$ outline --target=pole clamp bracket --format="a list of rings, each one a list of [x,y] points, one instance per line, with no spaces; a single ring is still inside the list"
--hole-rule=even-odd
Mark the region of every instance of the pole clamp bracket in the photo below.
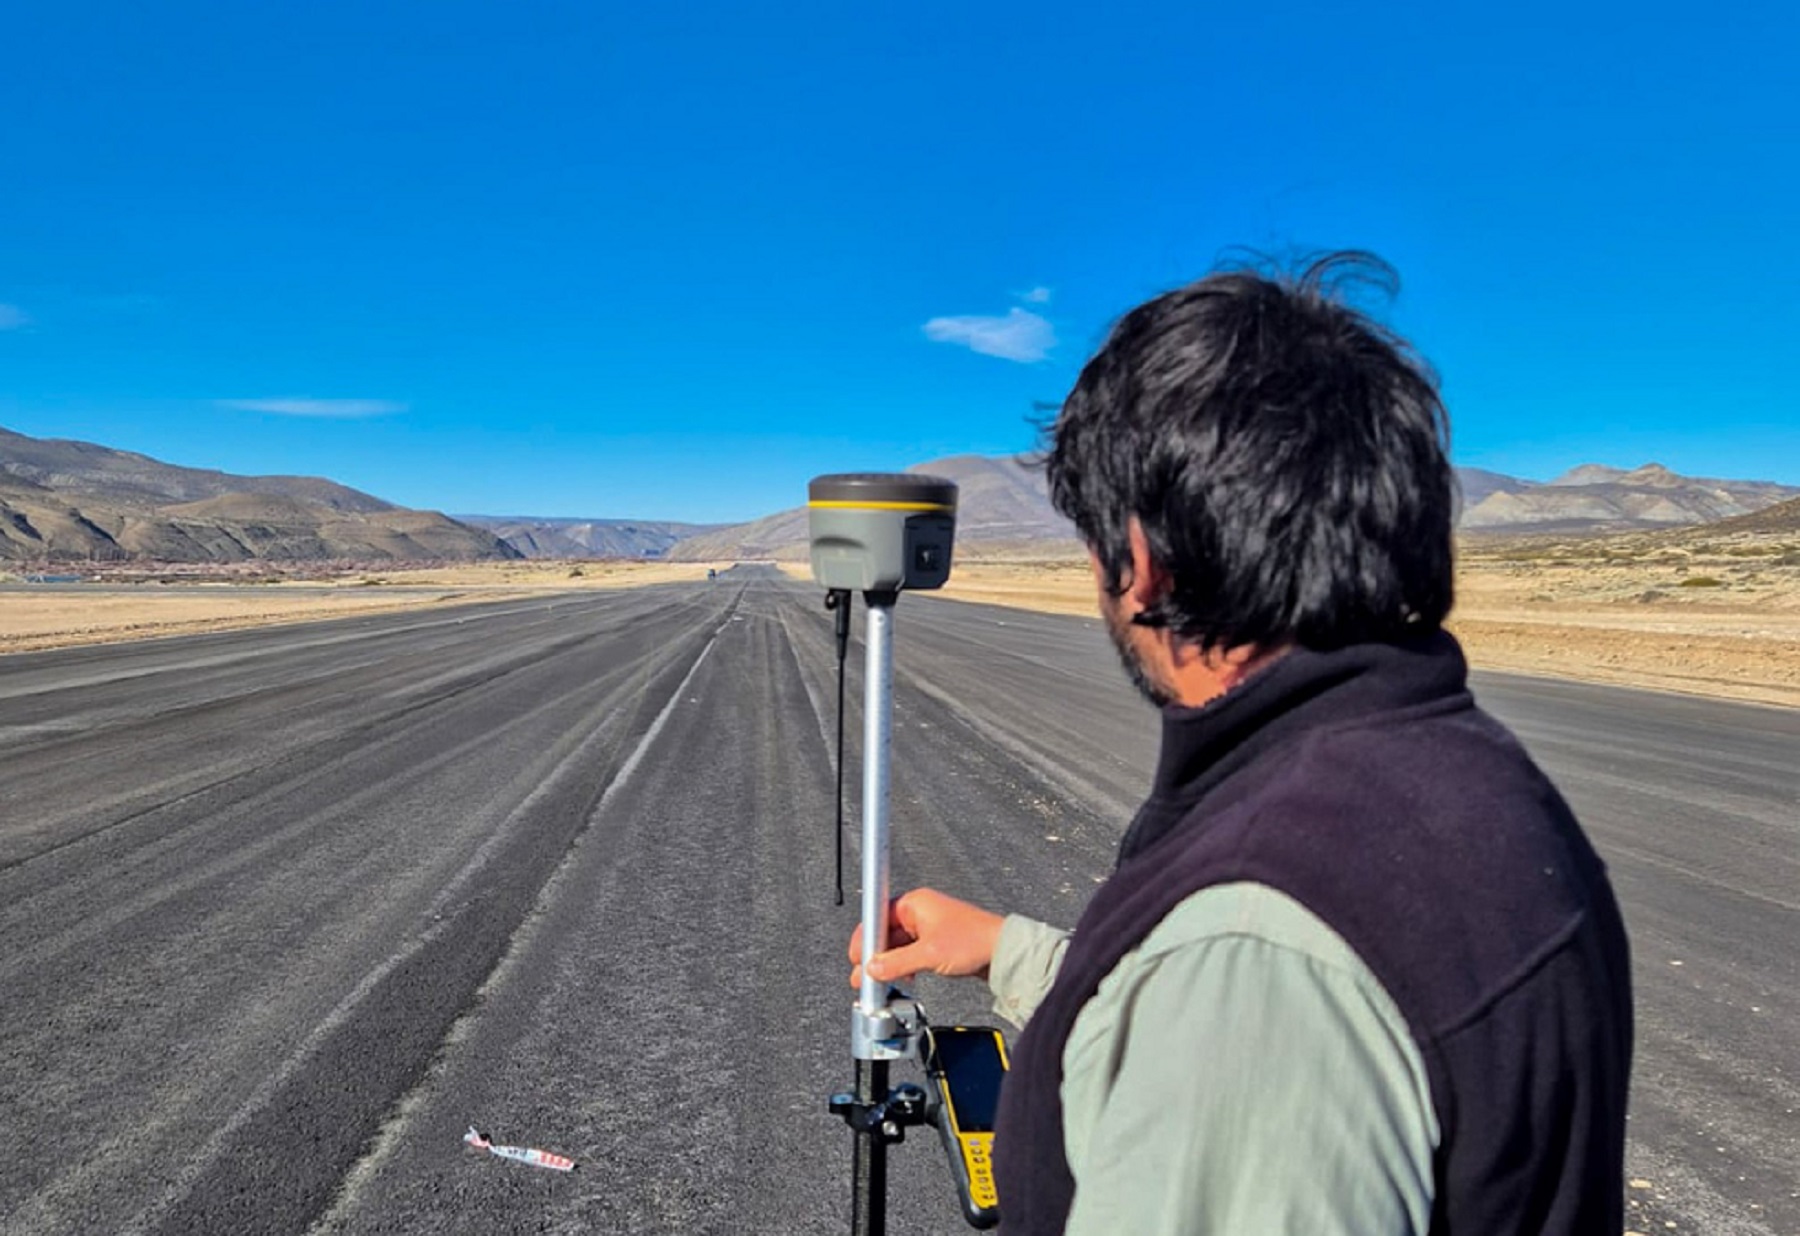
[[[925,1024],[924,1012],[917,1002],[896,988],[890,988],[884,1005],[872,1011],[864,1010],[860,1004],[853,1006],[851,1042],[852,1058],[865,1060],[899,1060],[916,1058],[918,1038]]]
[[[877,1138],[885,1144],[903,1143],[906,1128],[923,1124],[927,1121],[927,1093],[922,1087],[910,1082],[892,1088],[884,1099],[875,1103],[860,1103],[852,1092],[839,1092],[829,1099],[829,1112],[843,1118],[853,1132]]]

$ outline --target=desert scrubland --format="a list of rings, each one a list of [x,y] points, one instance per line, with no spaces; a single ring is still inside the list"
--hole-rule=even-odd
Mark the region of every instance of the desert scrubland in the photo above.
[[[1472,537],[1459,545],[1458,601],[1450,623],[1477,667],[1688,692],[1800,707],[1800,536],[1786,532],[1713,534],[1690,530],[1609,538]],[[533,561],[355,572],[324,579],[248,585],[147,582],[58,589],[10,589],[0,594],[0,653],[491,600],[515,595],[704,579],[709,563]],[[961,560],[945,595],[953,598],[1086,616],[1094,614],[1094,586],[1086,562],[1066,557]],[[783,564],[791,575],[806,578],[804,565]]]
[[[1642,534],[1617,538],[1468,538],[1458,548],[1457,604],[1449,622],[1475,667],[1686,692],[1800,707],[1800,535],[1701,537],[1693,530],[1680,534]],[[960,562],[946,594],[968,600],[1091,616],[1095,605],[1094,580],[1085,562],[976,562]]]

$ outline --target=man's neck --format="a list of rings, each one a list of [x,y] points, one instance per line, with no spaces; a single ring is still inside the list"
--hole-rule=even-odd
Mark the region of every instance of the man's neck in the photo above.
[[[1167,684],[1176,704],[1190,708],[1197,708],[1225,695],[1286,654],[1291,646],[1283,645],[1267,649],[1243,648],[1202,652],[1193,644],[1174,648],[1169,660]]]

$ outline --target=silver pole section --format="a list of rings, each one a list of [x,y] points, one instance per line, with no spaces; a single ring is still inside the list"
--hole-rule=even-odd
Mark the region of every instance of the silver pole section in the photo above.
[[[893,594],[887,594],[878,601],[873,593],[868,598],[865,638],[865,710],[862,811],[862,887],[861,910],[864,968],[853,1026],[853,1055],[860,1059],[891,1059],[896,1053],[880,1049],[876,1040],[892,1037],[894,1027],[887,1009],[886,984],[868,976],[867,961],[887,947],[887,906],[889,898],[889,840],[888,787],[892,709],[892,646]]]

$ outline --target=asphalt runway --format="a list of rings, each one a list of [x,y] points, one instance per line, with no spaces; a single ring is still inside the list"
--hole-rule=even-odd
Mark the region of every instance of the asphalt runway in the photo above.
[[[845,941],[853,925],[860,643],[851,650],[849,905],[832,905],[833,637],[817,590],[744,569],[711,582],[0,658],[0,1121],[0,1230],[10,1233],[847,1232],[850,1138],[824,1101],[849,1082]],[[1481,675],[1476,689],[1558,778],[1609,861],[1633,937],[1640,1018],[1632,1132],[1633,1224],[1645,1231],[1800,1234],[1800,713],[1617,689]],[[1155,718],[1126,684],[1098,623],[907,596],[897,615],[893,878],[1070,923],[1105,872],[1155,759]],[[891,1231],[964,1231],[933,1134],[921,1131],[892,1152]],[[575,1174],[541,1172],[463,1148],[467,1126],[577,1158]],[[926,979],[918,991],[937,1019],[985,1019],[984,1000],[968,985]]]

